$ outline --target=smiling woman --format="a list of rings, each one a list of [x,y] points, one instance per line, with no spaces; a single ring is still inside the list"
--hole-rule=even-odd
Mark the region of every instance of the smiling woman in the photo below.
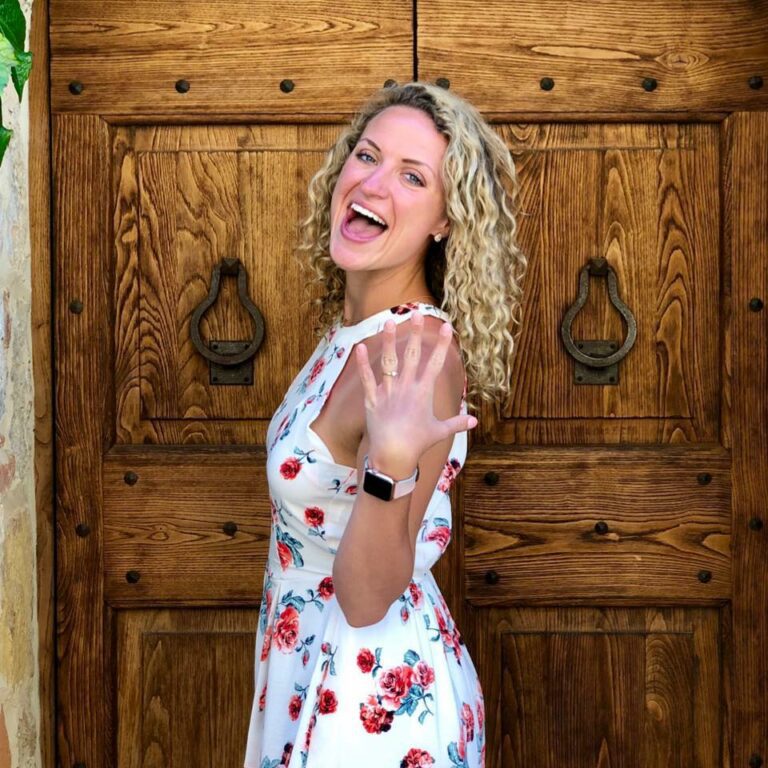
[[[324,289],[319,343],[290,386],[267,431],[267,475],[271,497],[272,527],[256,643],[255,690],[244,768],[331,768],[364,764],[372,768],[419,768],[429,766],[482,767],[485,759],[484,699],[475,667],[431,570],[452,539],[451,488],[467,456],[467,433],[478,421],[468,414],[468,381],[486,398],[508,392],[515,320],[526,262],[515,243],[513,204],[516,182],[512,160],[503,143],[469,104],[443,89],[419,82],[377,92],[334,146],[309,187],[310,209],[298,252]]]
[[[445,196],[440,170],[448,141],[429,116],[410,106],[394,105],[373,116],[343,166],[336,182],[330,203],[331,224],[330,251],[335,264],[346,271],[345,290],[347,300],[354,303],[357,296],[377,295],[385,282],[395,304],[397,299],[429,294],[422,263],[430,241],[448,234],[449,224],[445,209]],[[371,243],[375,240],[376,244],[361,250],[358,243]],[[365,306],[359,309],[361,315],[367,314]],[[375,292],[370,288],[374,281],[378,287]]]

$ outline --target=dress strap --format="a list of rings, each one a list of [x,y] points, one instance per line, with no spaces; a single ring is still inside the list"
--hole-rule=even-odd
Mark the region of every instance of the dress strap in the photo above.
[[[348,325],[336,324],[333,335],[335,339],[343,339],[354,343],[382,331],[387,320],[392,319],[397,323],[404,322],[410,318],[414,310],[419,310],[422,314],[436,316],[446,321],[450,319],[447,313],[437,306],[423,302],[409,302],[381,310],[354,324]]]

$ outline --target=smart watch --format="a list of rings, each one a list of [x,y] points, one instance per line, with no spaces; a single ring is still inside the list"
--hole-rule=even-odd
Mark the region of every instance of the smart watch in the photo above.
[[[397,481],[388,475],[370,467],[368,463],[368,455],[364,456],[364,473],[363,490],[368,493],[384,501],[389,501],[406,495],[414,490],[419,476],[419,465],[410,477]]]

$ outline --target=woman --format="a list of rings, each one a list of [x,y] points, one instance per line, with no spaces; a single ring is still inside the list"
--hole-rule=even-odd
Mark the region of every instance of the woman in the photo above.
[[[509,151],[473,107],[445,89],[417,82],[378,91],[338,140],[309,186],[310,210],[299,251],[324,289],[316,350],[294,380],[269,425],[267,466],[273,521],[256,644],[255,693],[244,767],[330,768],[363,765],[373,768],[484,765],[484,700],[475,668],[430,570],[448,545],[451,533],[450,488],[466,457],[467,433],[478,421],[467,413],[467,389],[489,401],[507,395],[514,340],[509,328],[517,319],[526,260],[515,244],[516,226],[511,204],[518,185]]]

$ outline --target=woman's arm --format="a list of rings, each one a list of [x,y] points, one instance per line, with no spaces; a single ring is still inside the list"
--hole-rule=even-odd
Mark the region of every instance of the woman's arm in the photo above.
[[[416,466],[406,466],[393,457],[377,454],[377,446],[371,444],[366,430],[357,453],[358,487],[352,513],[336,555],[333,570],[334,590],[341,609],[350,625],[356,627],[368,626],[381,620],[391,605],[407,588],[413,574],[416,540],[427,506],[448,458],[454,435],[439,441],[426,450],[418,461],[420,472],[415,491],[401,498],[386,502],[362,491],[363,458],[368,453],[370,465],[398,479],[411,475]],[[457,346],[452,344],[447,355],[445,364],[436,379],[433,405],[435,417],[443,420],[458,414],[464,383],[464,372]],[[419,367],[420,375],[436,343],[440,323],[427,323],[423,333],[422,352]],[[373,367],[377,381],[381,381],[381,365],[377,360]]]

